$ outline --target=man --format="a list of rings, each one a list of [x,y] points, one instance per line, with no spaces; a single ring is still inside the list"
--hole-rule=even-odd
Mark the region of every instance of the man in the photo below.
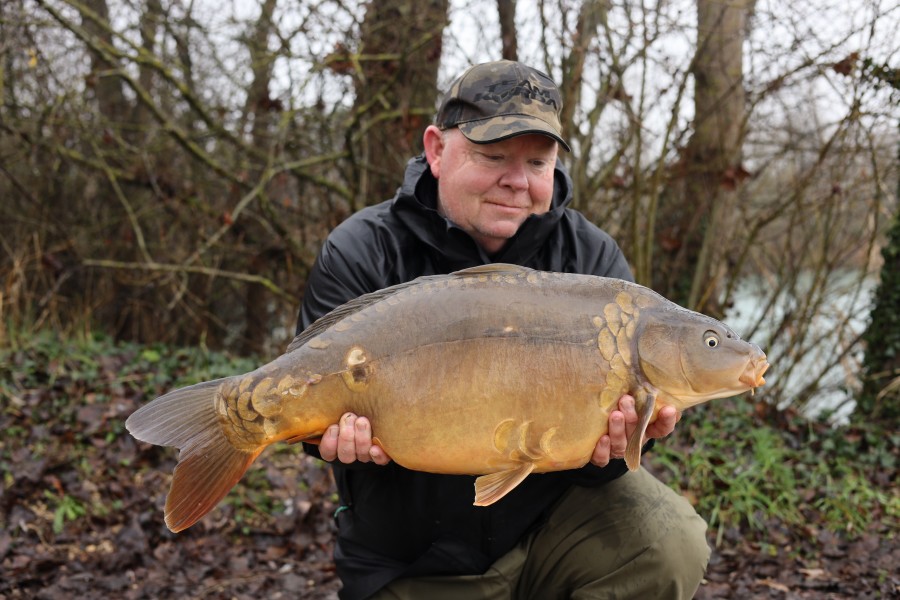
[[[598,441],[590,463],[581,469],[532,475],[500,501],[488,507],[472,506],[473,477],[430,474],[402,469],[372,442],[373,433],[365,415],[346,415],[324,435],[317,453],[332,464],[341,500],[336,516],[339,531],[334,556],[342,584],[341,599],[643,598],[691,598],[700,582],[709,556],[704,523],[689,504],[643,470],[628,472],[622,461],[627,437],[638,422],[632,398],[625,396],[609,419],[608,434]],[[310,275],[300,314],[299,331],[337,306],[360,295],[426,275],[444,273],[491,262],[513,263],[542,270],[590,274],[631,279],[629,268],[615,241],[568,206],[571,201],[572,182],[557,159],[558,148],[570,149],[561,135],[559,90],[547,76],[518,62],[500,61],[471,67],[452,84],[432,125],[424,131],[425,154],[409,161],[403,185],[392,200],[359,211],[330,233]],[[672,432],[678,415],[668,406],[646,433],[650,439]]]

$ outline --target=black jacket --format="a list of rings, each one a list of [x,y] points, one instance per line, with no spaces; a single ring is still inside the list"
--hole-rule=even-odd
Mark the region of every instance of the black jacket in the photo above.
[[[393,463],[386,466],[332,464],[342,505],[337,515],[339,533],[335,551],[336,568],[344,586],[340,595],[343,600],[364,599],[398,576],[480,574],[541,522],[548,508],[573,484],[598,485],[622,475],[627,470],[620,459],[601,469],[590,465],[578,470],[532,475],[500,501],[488,507],[473,507],[474,477],[429,474],[407,470]],[[530,216],[498,255],[488,257],[470,236],[437,213],[437,185],[423,156],[410,160],[402,186],[393,199],[364,209],[351,216],[329,235],[310,274],[300,313],[298,332],[332,309],[363,294],[425,275],[440,274],[492,262],[513,263],[541,270],[587,274],[632,279],[627,263],[613,239],[567,205],[571,202],[572,181],[558,163],[555,172],[554,196],[549,213]]]

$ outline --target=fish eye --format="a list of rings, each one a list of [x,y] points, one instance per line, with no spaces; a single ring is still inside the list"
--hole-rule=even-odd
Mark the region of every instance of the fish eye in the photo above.
[[[719,344],[719,336],[715,332],[711,331],[707,331],[704,335],[704,342],[706,346],[710,348],[716,348]]]

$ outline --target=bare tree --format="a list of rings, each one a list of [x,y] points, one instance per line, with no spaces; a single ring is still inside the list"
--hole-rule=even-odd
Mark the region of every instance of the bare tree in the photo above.
[[[502,47],[500,56],[504,59],[518,61],[518,35],[516,27],[516,0],[497,0],[497,6],[500,28],[500,36]]]
[[[567,55],[562,58],[562,78],[560,87],[565,100],[561,117],[564,131],[567,134],[576,130],[574,119],[575,111],[581,102],[582,96],[584,71],[588,53],[594,44],[599,25],[605,21],[608,5],[607,0],[589,0],[583,3],[577,17],[577,22],[571,46]]]
[[[746,114],[743,75],[743,46],[747,31],[748,16],[752,12],[754,0],[725,3],[707,0],[697,0],[698,35],[697,46],[691,70],[694,80],[694,106],[693,132],[674,169],[678,185],[665,194],[656,223],[658,235],[673,241],[674,247],[669,253],[661,255],[655,270],[654,286],[670,297],[678,299],[690,307],[720,316],[724,313],[718,303],[728,265],[730,244],[737,221],[735,207],[738,186],[746,176],[740,160]]]
[[[687,304],[725,313],[745,335],[765,346],[779,372],[763,392],[773,405],[789,402],[812,410],[823,398],[860,385],[861,309],[874,286],[885,233],[896,208],[896,102],[863,81],[858,56],[872,56],[887,64],[897,44],[882,32],[900,29],[900,10],[884,0],[868,0],[860,10],[837,2],[816,9],[782,0],[764,4],[691,4],[473,0],[347,2],[343,0],[256,1],[234,13],[230,4],[108,0],[9,0],[0,4],[0,323],[35,329],[100,328],[120,337],[268,352],[279,350],[290,333],[307,273],[327,232],[356,209],[391,196],[435,109],[437,85],[466,65],[515,54],[560,82],[565,100],[564,126],[574,151],[563,156],[573,180],[576,207],[618,239],[639,281]],[[824,18],[830,27],[804,26]]]
[[[264,0],[259,16],[249,36],[248,47],[253,77],[249,86],[244,111],[244,120],[253,121],[250,130],[250,145],[265,155],[266,159],[254,165],[249,174],[251,180],[257,181],[264,177],[264,173],[277,159],[278,150],[275,140],[277,120],[282,108],[281,102],[271,97],[270,88],[275,59],[275,54],[269,50],[270,39],[275,32],[274,15],[278,0]],[[246,290],[244,333],[241,351],[245,354],[259,354],[264,348],[265,341],[269,336],[268,325],[270,321],[266,288],[259,285],[247,285]],[[254,274],[273,273],[284,259],[280,245],[269,238],[269,232],[250,222],[240,228],[240,233],[255,251],[248,265]],[[259,199],[260,209],[273,216],[267,195],[263,191]]]
[[[145,7],[141,15],[140,29],[141,41],[141,50],[148,55],[155,55],[160,34],[160,30],[165,18],[160,0],[145,0]],[[152,113],[147,105],[139,103],[133,107],[135,112],[132,120],[138,133],[145,135],[152,129]],[[156,76],[153,69],[148,65],[144,64],[140,66],[139,83],[143,89],[148,90],[151,94],[155,92],[155,82]]]
[[[354,174],[359,185],[354,204],[356,208],[389,198],[400,184],[405,163],[412,156],[421,153],[421,133],[435,109],[438,67],[440,63],[443,31],[447,23],[447,0],[371,0],[368,4],[360,38],[360,50],[356,59],[355,83],[356,95],[349,147],[353,153]]]
[[[289,100],[271,95],[273,66],[290,44],[284,38],[273,52],[268,43],[276,33],[274,1],[262,2],[258,19],[230,37],[242,42],[222,49],[213,44],[209,28],[198,27],[191,6],[172,7],[163,21],[160,3],[151,0],[139,6],[135,31],[123,31],[110,24],[110,5],[69,0],[38,0],[44,19],[29,19],[24,9],[17,13],[15,34],[36,51],[31,65],[13,64],[25,115],[44,105],[44,121],[18,117],[8,102],[4,102],[0,148],[11,156],[29,152],[37,164],[56,165],[39,178],[26,162],[10,161],[4,177],[16,188],[15,205],[30,198],[25,211],[3,204],[3,230],[12,263],[21,265],[22,280],[5,299],[3,309],[27,311],[36,305],[38,325],[46,320],[75,323],[82,319],[105,324],[116,336],[193,343],[200,340],[258,351],[262,340],[270,340],[274,322],[284,322],[291,310],[276,310],[272,300],[296,307],[298,289],[315,255],[315,241],[323,237],[317,215],[352,197],[332,175],[342,151],[303,123],[322,121],[317,109],[288,110]],[[217,51],[250,54],[248,86],[242,95]],[[319,26],[335,16],[312,10],[290,36],[304,36],[303,27]],[[78,103],[79,82],[84,82],[88,103]],[[61,315],[59,298],[68,298],[69,316]],[[39,265],[54,264],[47,281]],[[315,194],[295,195],[304,186],[317,189]],[[283,142],[286,131],[291,131],[290,145]],[[80,57],[91,57],[88,71]]]
[[[81,23],[86,35],[91,37],[95,42],[90,48],[89,53],[91,57],[91,73],[88,87],[93,90],[101,114],[105,116],[111,125],[122,124],[128,112],[128,103],[124,96],[123,81],[119,74],[121,67],[115,59],[115,53],[111,51],[113,47],[113,36],[110,24],[109,9],[106,0],[88,0],[80,7]]]

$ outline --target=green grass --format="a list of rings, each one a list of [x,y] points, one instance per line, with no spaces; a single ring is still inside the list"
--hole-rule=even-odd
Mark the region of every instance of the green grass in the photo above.
[[[775,526],[801,533],[819,527],[852,535],[860,534],[881,519],[896,526],[900,515],[900,498],[890,491],[890,482],[896,480],[897,434],[877,429],[837,428],[784,414],[776,427],[756,417],[750,404],[742,399],[708,404],[687,411],[672,438],[657,445],[646,459],[661,470],[672,487],[694,499],[698,512],[709,522],[719,544],[727,531],[734,529],[751,532],[762,540]]]
[[[60,496],[45,489],[45,496],[51,504],[51,508],[53,512],[53,520],[52,529],[55,534],[60,534],[63,530],[66,522],[74,521],[86,515],[87,511],[81,502],[71,496],[64,494]]]

